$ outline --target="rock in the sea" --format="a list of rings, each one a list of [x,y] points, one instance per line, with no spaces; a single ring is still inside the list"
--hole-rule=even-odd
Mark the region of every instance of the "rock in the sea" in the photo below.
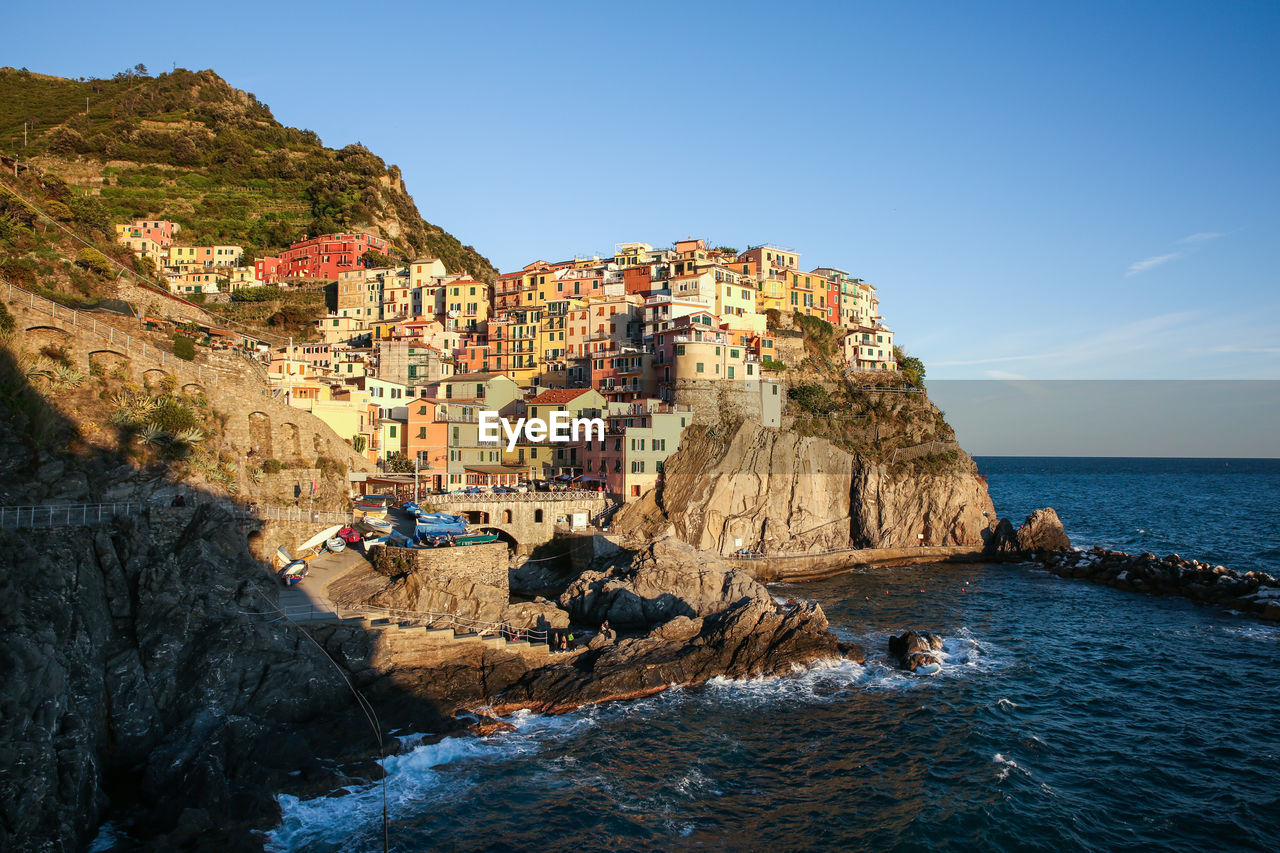
[[[987,535],[983,550],[984,557],[1008,556],[1016,555],[1019,550],[1017,539],[1017,532],[1008,518],[1002,518]]]
[[[1037,509],[1029,515],[1017,532],[1018,549],[1025,553],[1036,552],[1066,551],[1071,549],[1071,543],[1054,508]]]
[[[896,657],[900,668],[914,672],[917,667],[930,663],[941,663],[940,659],[928,653],[943,649],[943,639],[929,632],[909,631],[900,636],[890,636],[888,642],[889,653]]]
[[[825,615],[817,604],[805,605],[784,613],[770,600],[752,596],[741,600],[726,610],[702,618],[676,617],[642,637],[627,639],[596,649],[591,649],[571,661],[532,670],[502,691],[492,706],[501,714],[521,708],[558,713],[592,702],[643,697],[661,691],[674,684],[691,685],[719,676],[741,678],[784,675],[817,660],[838,657],[836,637],[828,631]]]
[[[668,538],[653,543],[636,555],[629,567],[585,572],[561,595],[560,604],[579,622],[595,626],[607,620],[618,627],[651,627],[681,616],[693,618],[723,611],[744,600],[754,600],[772,605],[772,600],[765,589],[744,572],[730,566],[714,554],[699,551],[678,539]]]

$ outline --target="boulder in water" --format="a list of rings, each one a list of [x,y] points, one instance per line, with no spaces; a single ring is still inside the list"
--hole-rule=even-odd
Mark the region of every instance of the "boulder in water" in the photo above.
[[[1071,543],[1054,508],[1044,508],[1036,510],[1027,516],[1023,524],[1017,531],[1016,538],[1018,549],[1024,553],[1038,552],[1066,551],[1071,549]]]
[[[942,663],[939,659],[929,653],[933,651],[941,650],[943,646],[942,638],[928,632],[909,631],[900,636],[891,636],[888,641],[890,654],[896,657],[900,668],[911,671],[926,663]]]

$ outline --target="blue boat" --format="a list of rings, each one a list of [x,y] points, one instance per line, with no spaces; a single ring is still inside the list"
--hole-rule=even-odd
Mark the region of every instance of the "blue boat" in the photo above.
[[[422,512],[419,506],[414,501],[406,501],[401,507],[402,511],[412,517],[417,518],[421,516]]]
[[[461,535],[466,533],[467,529],[466,520],[461,516],[442,513],[426,513],[418,516],[416,521],[415,532],[418,537],[426,536]]]

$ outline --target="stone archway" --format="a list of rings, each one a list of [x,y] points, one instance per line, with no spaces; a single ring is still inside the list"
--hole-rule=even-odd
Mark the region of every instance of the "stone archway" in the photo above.
[[[181,386],[181,391],[185,394],[192,396],[200,396],[205,394],[205,390],[203,386],[198,383],[193,382],[189,382]]]
[[[159,368],[152,367],[144,370],[142,376],[144,384],[159,383],[171,375],[169,372]]]
[[[511,553],[517,553],[519,549],[519,542],[509,531],[497,526],[483,526],[476,528],[476,532],[495,534],[498,536],[499,540],[505,543]]]
[[[91,369],[98,368],[104,373],[113,373],[117,371],[123,372],[128,370],[131,360],[123,354],[115,350],[105,349],[91,351],[88,356]]]
[[[46,347],[69,347],[73,342],[73,337],[71,333],[61,327],[46,325],[35,325],[25,328],[25,342],[30,349],[37,352]]]

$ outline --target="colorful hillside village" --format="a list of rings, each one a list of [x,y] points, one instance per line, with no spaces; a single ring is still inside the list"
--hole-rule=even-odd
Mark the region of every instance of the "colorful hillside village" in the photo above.
[[[175,295],[213,294],[266,285],[283,287],[326,284],[334,296],[312,339],[259,349],[272,387],[289,404],[315,414],[385,471],[416,472],[423,488],[442,491],[558,483],[606,491],[622,499],[636,499],[656,483],[686,428],[697,420],[715,419],[726,404],[744,408],[767,424],[780,422],[786,386],[781,372],[804,359],[802,336],[789,325],[796,314],[825,319],[842,337],[845,373],[873,384],[896,372],[893,333],[883,325],[875,287],[835,267],[802,270],[796,250],[766,244],[738,252],[691,238],[660,249],[645,243],[618,243],[614,256],[534,263],[498,276],[492,285],[446,269],[439,259],[422,258],[396,266],[369,266],[369,257],[386,257],[387,241],[368,234],[332,234],[297,242],[279,254],[241,267],[239,246],[179,246],[171,221],[138,221],[118,227],[119,239],[141,256],[153,259]],[[480,441],[480,412],[496,411],[506,418],[547,418],[556,411],[607,422],[605,439],[558,444],[521,441],[513,447]]]

